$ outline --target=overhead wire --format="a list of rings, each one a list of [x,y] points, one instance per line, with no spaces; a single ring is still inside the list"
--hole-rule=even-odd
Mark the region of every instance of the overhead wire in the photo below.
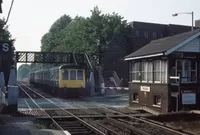
[[[14,0],[12,0],[8,14],[7,18],[5,22],[5,26],[6,25],[10,16],[11,11],[13,6]]]

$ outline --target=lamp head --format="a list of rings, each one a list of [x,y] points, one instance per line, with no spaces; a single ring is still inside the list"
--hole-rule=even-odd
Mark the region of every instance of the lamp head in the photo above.
[[[176,13],[174,14],[171,15],[173,16],[178,16],[178,14]]]

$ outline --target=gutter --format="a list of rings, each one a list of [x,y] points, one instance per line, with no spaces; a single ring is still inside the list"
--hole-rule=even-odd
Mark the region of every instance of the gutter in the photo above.
[[[144,56],[132,57],[127,58],[123,59],[126,61],[139,59],[146,58],[154,57],[159,56],[165,55],[164,54],[164,53],[156,53],[158,54],[145,55]]]

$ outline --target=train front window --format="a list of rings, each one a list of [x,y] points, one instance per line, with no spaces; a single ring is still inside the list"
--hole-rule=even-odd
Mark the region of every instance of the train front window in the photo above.
[[[76,70],[70,70],[70,80],[76,80]]]
[[[77,74],[78,80],[83,80],[83,71],[79,70],[78,72],[77,70]]]
[[[62,79],[64,80],[68,80],[68,70],[64,69],[62,72]]]

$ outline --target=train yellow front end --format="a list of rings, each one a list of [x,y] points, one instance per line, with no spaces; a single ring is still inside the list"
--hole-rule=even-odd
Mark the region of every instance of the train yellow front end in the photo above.
[[[68,66],[70,65],[66,66],[62,66],[59,70],[59,85],[60,91],[59,89],[59,94],[64,95],[68,97],[68,96],[72,97],[83,96],[86,94],[86,86],[85,75],[85,71],[81,66],[75,65]]]

